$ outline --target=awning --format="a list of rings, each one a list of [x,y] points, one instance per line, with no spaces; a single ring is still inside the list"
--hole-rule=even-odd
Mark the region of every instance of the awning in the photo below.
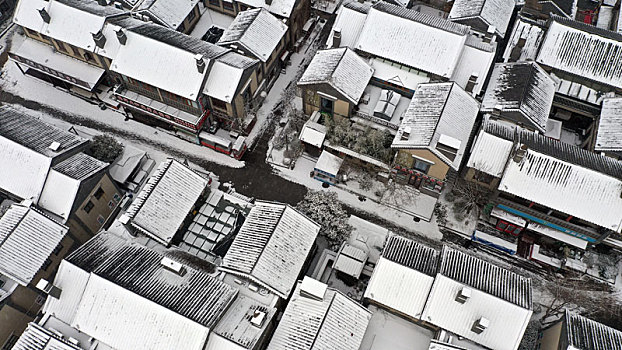
[[[501,219],[510,223],[524,228],[527,222],[526,220],[516,215],[507,212],[497,207],[496,207],[491,211],[491,216]]]
[[[565,233],[534,222],[530,222],[527,228],[531,230],[552,238],[579,248],[585,250],[588,242],[579,238],[570,235]]]
[[[515,254],[517,251],[517,244],[513,243],[492,235],[486,233],[481,231],[475,230],[472,237],[473,240],[480,242],[484,244],[489,245],[506,252],[510,254]]]
[[[106,70],[91,65],[63,54],[54,52],[52,47],[32,39],[26,38],[20,45],[9,53],[10,58],[26,65],[33,69],[52,76],[76,86],[92,91]]]
[[[282,54],[281,59],[282,62],[286,62],[289,57],[291,53],[290,51],[286,51]]]

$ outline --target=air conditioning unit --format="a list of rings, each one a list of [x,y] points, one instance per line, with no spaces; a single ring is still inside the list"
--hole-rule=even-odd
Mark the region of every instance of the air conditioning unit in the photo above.
[[[490,322],[487,318],[481,317],[481,318],[475,321],[473,325],[471,330],[475,333],[480,334],[490,326]]]
[[[254,326],[260,328],[262,327],[265,322],[267,314],[263,311],[258,309],[256,309],[253,314],[252,318],[250,319],[250,323]]]
[[[184,266],[180,263],[173,260],[167,257],[164,257],[161,261],[161,265],[165,268],[181,276],[185,274],[186,270]]]
[[[412,127],[408,126],[403,129],[400,139],[402,141],[406,141],[409,139],[411,132],[411,128]]]
[[[55,286],[50,282],[44,279],[42,279],[36,284],[36,289],[38,289],[42,291],[48,295],[57,299],[60,299],[61,289]]]
[[[471,297],[472,291],[470,288],[464,287],[457,293],[457,294],[455,298],[456,301],[462,304],[463,304]]]

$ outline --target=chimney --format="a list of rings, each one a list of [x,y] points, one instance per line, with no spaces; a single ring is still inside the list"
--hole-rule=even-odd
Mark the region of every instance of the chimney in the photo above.
[[[471,289],[467,288],[468,287],[463,287],[457,294],[454,300],[460,303],[463,304],[471,297]]]
[[[324,296],[327,289],[327,285],[310,277],[305,276],[303,280],[300,284],[300,296],[303,297],[314,300],[321,301],[324,299]]]
[[[516,151],[513,157],[513,161],[517,163],[520,163],[524,158],[527,152],[528,148],[529,147],[525,144],[522,144]]]
[[[272,0],[265,0],[265,4],[267,5],[271,5],[272,4]]]
[[[500,105],[495,105],[493,108],[492,112],[492,116],[497,117],[497,118],[501,116],[502,106]]]
[[[104,48],[106,42],[106,38],[103,34],[102,30],[101,30],[96,33],[92,33],[93,39],[97,47],[102,48]]]
[[[161,265],[166,269],[177,274],[177,275],[181,276],[185,275],[186,271],[185,267],[180,263],[173,260],[167,257],[163,257],[161,261]]]
[[[487,31],[484,37],[484,42],[487,43],[491,43],[496,31],[496,27],[491,25],[492,26],[489,26]]]
[[[40,15],[45,23],[50,23],[50,18],[51,20],[49,13],[44,9],[46,8],[41,8],[43,9],[38,10]]]
[[[203,73],[205,71],[205,67],[206,65],[202,55],[200,54],[196,54],[195,57],[195,59],[197,67],[199,73]]]
[[[524,38],[519,38],[519,39],[516,45],[512,48],[509,59],[509,62],[517,62],[520,58],[522,50],[524,47],[526,43],[526,39]]]
[[[58,299],[60,298],[61,293],[61,289],[55,286],[51,283],[44,279],[42,279],[37,283],[36,288],[42,291],[51,297]]]
[[[402,141],[407,141],[409,138],[411,132],[411,128],[410,126],[406,126],[403,130],[400,139]]]
[[[333,31],[333,41],[332,46],[333,48],[337,48],[340,47],[341,41],[341,29],[339,28],[334,28]]]
[[[481,318],[475,321],[473,325],[471,330],[476,334],[480,334],[486,329],[490,326],[490,322],[487,318],[481,317]]]
[[[125,45],[127,41],[127,37],[124,31],[120,28],[119,30],[115,32],[118,40],[121,45]]]
[[[469,78],[466,85],[465,90],[465,91],[469,93],[473,93],[474,89],[477,84],[478,76],[479,75],[478,72],[473,72]]]
[[[97,3],[102,6],[108,6],[108,1],[106,0],[97,0]]]

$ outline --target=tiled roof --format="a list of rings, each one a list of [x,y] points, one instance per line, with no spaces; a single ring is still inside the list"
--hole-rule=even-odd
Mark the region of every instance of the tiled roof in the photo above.
[[[358,12],[364,13],[367,14],[371,8],[371,5],[368,3],[362,3],[356,0],[352,0],[343,4],[343,7],[354,10]]]
[[[495,296],[526,309],[531,309],[532,302],[531,279],[522,276],[476,257],[444,245],[441,253],[440,262],[438,273],[454,280]]]
[[[11,349],[16,350],[83,350],[78,346],[74,346],[50,331],[33,322],[31,322]]]
[[[430,276],[434,276],[437,270],[439,253],[437,250],[406,238],[395,235],[389,237],[389,238],[382,253],[382,257],[397,263],[419,271]]]
[[[162,164],[147,182],[128,210],[128,214],[132,220],[131,224],[143,233],[163,244],[168,245],[183,224],[200,197],[209,185],[207,180],[184,165],[175,160],[169,159]]]
[[[562,332],[568,338],[562,339],[562,343],[568,346],[578,350],[622,350],[622,331],[612,328],[582,316],[569,312],[567,309],[564,316],[564,324],[566,332]]]
[[[15,203],[0,219],[0,273],[9,276],[24,286],[29,284],[44,263],[68,232],[68,228],[58,223],[35,210]]]
[[[454,2],[448,18],[451,20],[457,20],[478,17],[487,25],[495,27],[495,31],[503,37],[505,34],[515,6],[515,2],[504,0],[458,0]],[[484,27],[480,29],[488,29]]]
[[[288,297],[294,287],[305,260],[313,245],[320,228],[317,224],[290,207],[282,204],[263,202],[257,202],[250,212],[227,253],[223,259],[221,269],[234,274],[248,277],[265,287],[284,299]]]
[[[410,9],[380,1],[373,5],[372,8],[376,9],[383,12],[406,19],[417,22],[439,29],[461,35],[467,34],[469,29],[468,27],[460,24],[454,23],[439,17],[430,15]]]
[[[595,151],[622,151],[622,98],[612,98],[603,100],[599,122],[595,146]]]
[[[191,12],[195,10],[196,6],[201,0],[145,0],[134,9],[134,11],[145,11],[155,18],[155,20],[172,29],[177,30]]]
[[[267,331],[272,329],[272,322],[277,312],[276,308],[267,307],[261,303],[256,301],[249,297],[243,295],[239,295],[228,309],[214,329],[214,333],[223,337],[246,349],[255,349],[260,340],[267,335]],[[256,311],[265,313],[265,317],[261,327],[258,327],[252,324],[251,320]]]
[[[96,275],[206,327],[212,328],[220,318],[230,304],[237,293],[235,289],[211,276],[209,271],[192,266],[182,257],[187,254],[181,251],[171,250],[162,254],[137,243],[129,242],[110,233],[104,232],[99,234],[69,256],[67,261],[88,272]],[[160,262],[165,256],[184,265],[186,270],[185,275],[181,276],[167,270]]]
[[[100,171],[106,168],[109,164],[92,157],[84,153],[77,153],[77,154],[59,163],[53,167],[53,169],[76,180],[83,180]]]

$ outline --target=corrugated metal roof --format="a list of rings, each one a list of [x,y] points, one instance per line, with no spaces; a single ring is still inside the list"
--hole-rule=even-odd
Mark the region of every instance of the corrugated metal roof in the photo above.
[[[36,210],[14,203],[0,219],[0,273],[10,277],[25,287],[29,284],[46,260],[68,232],[68,228],[45,216]]]
[[[361,305],[337,291],[329,288],[321,301],[301,296],[299,282],[267,349],[271,350],[358,350],[371,316],[370,312]]]
[[[530,126],[542,131],[546,130],[546,125],[553,101],[556,88],[555,83],[548,73],[534,63],[519,62],[521,63],[502,63],[496,64],[490,79],[490,84],[487,89],[481,107],[482,111],[490,112],[497,108],[501,109],[501,117],[523,123],[527,122]],[[513,115],[517,112],[521,113],[522,118]]]
[[[72,133],[67,132],[45,123],[34,117],[5,106],[0,109],[0,136],[10,140],[36,152],[52,158],[84,144],[89,141]],[[61,143],[59,148],[56,152],[49,148],[53,142]]]
[[[220,269],[238,275],[243,275],[262,285],[284,299],[288,297],[295,285],[296,280],[320,230],[320,226],[290,207],[282,204],[257,201],[249,214],[224,258]]]
[[[75,346],[60,338],[58,336],[33,322],[30,322],[13,347],[10,349],[17,350],[82,350],[82,348]]]
[[[520,275],[478,258],[447,246],[444,246],[441,253],[440,262],[438,273],[461,283],[472,287],[502,299],[526,309],[531,309],[532,301],[531,279]]]
[[[238,43],[244,47],[263,62],[267,62],[283,38],[288,28],[285,24],[263,8],[241,11],[238,14],[230,25],[225,31],[217,44],[224,45],[234,43]]]
[[[622,98],[611,98],[603,100],[596,139],[595,150],[600,151],[618,151],[622,150]]]
[[[55,165],[53,169],[65,175],[77,180],[83,180],[100,171],[106,168],[109,164],[92,157],[84,153],[77,153],[77,154]]]
[[[237,293],[237,290],[210,276],[211,272],[188,264],[187,258],[183,258],[187,253],[175,250],[170,250],[163,254],[150,249],[137,243],[129,242],[110,233],[103,232],[99,234],[69,256],[67,261],[86,271],[101,277],[111,282],[208,328],[212,328],[228,307]],[[185,265],[186,272],[182,277],[168,270],[160,263],[164,256]]]
[[[312,85],[325,83],[328,84],[339,92],[351,103],[357,104],[372,76],[374,71],[370,65],[353,51],[348,48],[339,48],[318,51],[299,80],[297,85]]]
[[[562,340],[562,344],[566,344],[573,347],[578,350],[622,350],[622,331],[617,330],[577,314],[573,314],[566,309],[564,317],[565,334],[567,338]]]
[[[622,34],[602,29],[596,27],[560,17],[553,16],[543,43],[538,54],[537,62],[581,77],[599,82],[613,87],[622,88]]]
[[[170,159],[160,165],[157,170],[134,200],[127,213],[132,218],[131,225],[162,244],[168,245],[181,227],[195,205],[208,186],[208,181],[204,178],[176,160]]]
[[[389,237],[382,253],[382,257],[389,260],[416,270],[430,276],[435,276],[438,264],[439,252],[432,248],[406,238],[395,235]]]

